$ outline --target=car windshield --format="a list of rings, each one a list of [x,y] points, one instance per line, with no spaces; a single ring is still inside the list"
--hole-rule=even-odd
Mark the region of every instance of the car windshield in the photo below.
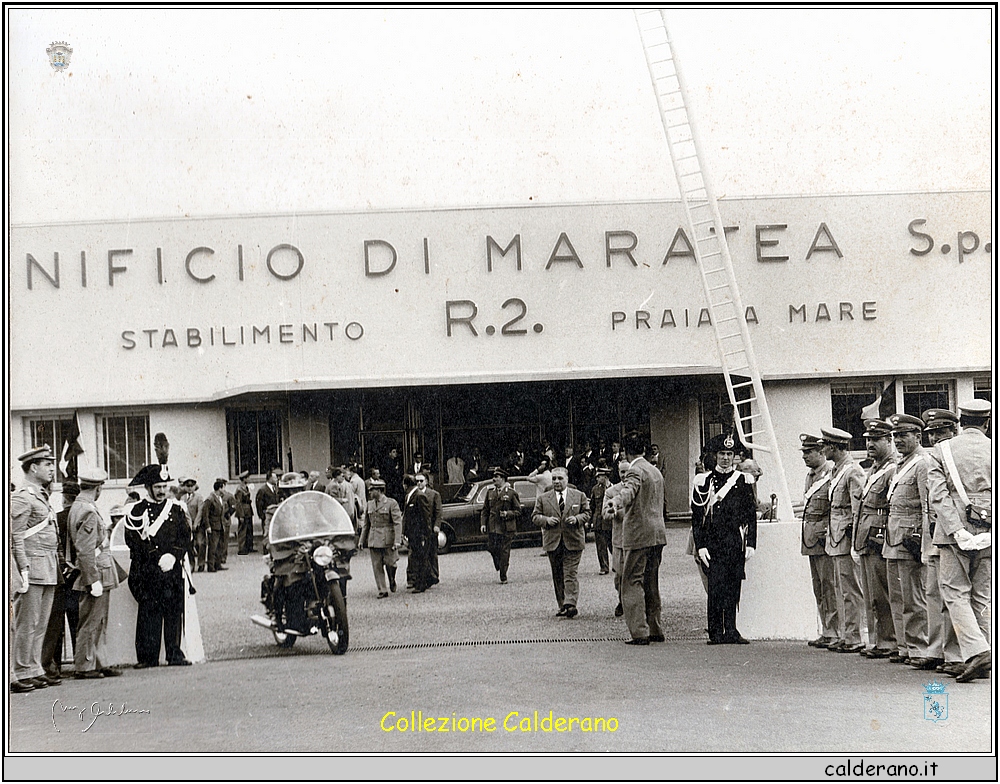
[[[275,511],[270,524],[269,539],[272,544],[276,543],[346,534],[354,534],[354,529],[347,513],[338,501],[324,493],[316,491],[303,491],[288,497]]]

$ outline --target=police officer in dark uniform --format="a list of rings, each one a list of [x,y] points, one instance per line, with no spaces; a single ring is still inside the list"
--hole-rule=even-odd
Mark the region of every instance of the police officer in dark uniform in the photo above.
[[[131,565],[128,581],[129,588],[138,603],[135,638],[137,660],[136,669],[159,666],[161,633],[166,650],[167,664],[177,666],[190,665],[180,648],[185,590],[183,563],[191,542],[191,533],[180,503],[168,497],[167,488],[171,480],[167,466],[152,464],[141,469],[129,486],[145,486],[149,497],[129,507],[125,522],[125,538],[131,554]]]
[[[507,481],[507,474],[501,467],[493,468],[493,487],[488,490],[481,514],[481,532],[489,535],[487,548],[492,557],[495,570],[499,571],[501,584],[507,583],[511,544],[521,512],[521,504],[518,494]]]
[[[748,644],[736,627],[736,616],[742,581],[745,577],[745,561],[753,555],[756,545],[756,512],[752,477],[735,469],[735,439],[730,435],[720,435],[711,440],[705,447],[716,455],[716,465],[695,487],[692,496],[692,529],[699,560],[708,577],[708,618],[709,644]]]

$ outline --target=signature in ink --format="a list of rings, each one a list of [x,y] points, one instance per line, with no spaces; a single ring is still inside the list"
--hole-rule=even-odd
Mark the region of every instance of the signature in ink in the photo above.
[[[81,732],[87,732],[101,716],[124,716],[134,714],[150,714],[150,709],[130,708],[126,702],[120,703],[110,703],[104,704],[96,702],[82,708],[74,705],[67,705],[57,698],[52,704],[51,713],[51,718],[54,729],[58,732],[60,731],[56,722],[56,716],[71,713],[77,714],[79,721],[87,723]]]

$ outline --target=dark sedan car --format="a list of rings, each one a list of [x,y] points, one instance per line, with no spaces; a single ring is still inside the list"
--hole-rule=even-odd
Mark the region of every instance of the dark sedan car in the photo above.
[[[448,502],[442,505],[442,530],[447,537],[447,543],[439,552],[447,552],[451,547],[474,544],[485,544],[488,536],[480,532],[481,514],[489,488],[493,486],[492,480],[482,480],[464,484],[455,496]],[[520,497],[522,513],[518,521],[515,542],[528,540],[540,542],[541,536],[540,529],[530,520],[536,497],[536,485],[525,477],[511,477],[508,481]]]

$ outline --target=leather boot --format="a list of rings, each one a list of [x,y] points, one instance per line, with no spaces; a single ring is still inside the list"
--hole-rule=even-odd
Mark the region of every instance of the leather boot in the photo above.
[[[386,567],[387,572],[388,576],[389,587],[391,592],[396,592],[397,587],[396,580],[396,566]]]

